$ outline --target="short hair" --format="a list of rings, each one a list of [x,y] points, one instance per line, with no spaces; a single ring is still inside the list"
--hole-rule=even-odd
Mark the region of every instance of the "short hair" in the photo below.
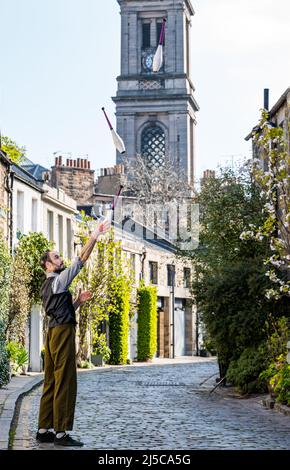
[[[50,256],[50,250],[46,250],[42,256],[40,260],[40,264],[43,270],[46,271],[46,263],[47,261],[51,261]]]

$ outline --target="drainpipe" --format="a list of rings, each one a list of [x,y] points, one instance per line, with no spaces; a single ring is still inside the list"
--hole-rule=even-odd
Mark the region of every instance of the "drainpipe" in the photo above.
[[[196,356],[199,356],[199,316],[198,309],[196,306]]]
[[[10,254],[12,254],[13,243],[13,191],[14,177],[14,173],[11,169],[11,165],[9,163],[8,169],[8,173],[5,179],[5,183],[6,189],[8,193],[8,208],[7,227],[7,231],[8,243]]]
[[[141,279],[145,280],[144,279],[144,263],[146,258],[147,250],[146,252],[146,247],[144,246],[142,250],[141,263]]]

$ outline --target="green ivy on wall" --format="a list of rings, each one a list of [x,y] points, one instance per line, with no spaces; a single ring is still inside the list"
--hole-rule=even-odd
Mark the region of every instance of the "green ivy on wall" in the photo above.
[[[152,359],[157,349],[157,290],[155,286],[149,286],[141,285],[137,291],[138,330],[137,339],[137,357],[138,361],[145,361]]]
[[[29,286],[30,284],[30,274],[28,266],[26,262],[18,252],[15,253],[12,264],[11,281],[9,303],[9,315],[6,333],[8,341],[13,341],[25,347],[25,337],[27,322],[31,308],[31,303]]]
[[[46,250],[53,250],[53,243],[47,240],[44,235],[40,232],[31,232],[27,235],[21,235],[19,242],[17,246],[17,253],[25,262],[29,271],[30,275],[29,289],[30,293],[31,304],[40,302],[40,290],[41,286],[45,279],[45,274],[41,267],[40,262],[41,257]]]
[[[109,346],[111,351],[110,364],[127,364],[128,349],[129,327],[130,298],[131,288],[125,276],[119,276],[115,274],[110,287],[111,312],[109,318]]]

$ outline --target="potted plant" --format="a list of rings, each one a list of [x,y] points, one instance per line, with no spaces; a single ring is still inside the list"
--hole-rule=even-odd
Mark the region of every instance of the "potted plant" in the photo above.
[[[111,352],[110,348],[107,346],[105,333],[98,335],[95,339],[94,337],[93,348],[93,353],[91,357],[91,362],[96,366],[103,366],[105,362],[109,360]]]
[[[9,356],[10,367],[11,371],[11,375],[18,375],[20,368],[22,371],[22,375],[26,375],[27,371],[27,366],[29,358],[28,354],[26,350],[21,344],[15,342],[15,341],[11,341],[7,344],[6,348]]]

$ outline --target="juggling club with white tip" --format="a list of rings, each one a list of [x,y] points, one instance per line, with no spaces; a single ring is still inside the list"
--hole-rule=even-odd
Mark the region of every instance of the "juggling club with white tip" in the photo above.
[[[106,108],[102,107],[102,110],[104,114],[110,129],[112,136],[113,142],[117,150],[122,154],[123,154],[127,151],[126,150],[123,140],[121,138],[113,128],[113,127],[105,111],[105,109]]]

